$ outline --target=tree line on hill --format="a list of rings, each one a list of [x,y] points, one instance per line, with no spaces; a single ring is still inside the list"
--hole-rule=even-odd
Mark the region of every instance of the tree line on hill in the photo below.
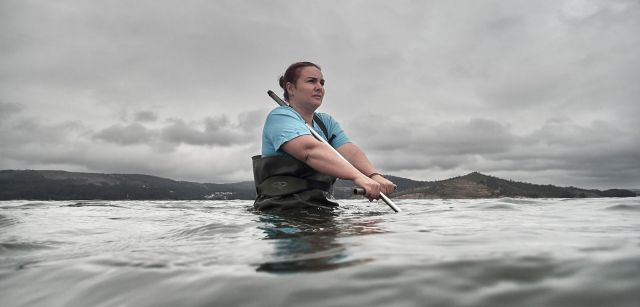
[[[31,200],[86,200],[91,199],[114,200],[198,200],[211,199],[215,200],[228,199],[253,200],[256,195],[254,183],[250,181],[222,184],[185,182],[145,175],[129,174],[108,174],[29,170],[0,170],[0,200],[26,199]],[[628,190],[614,189],[604,191],[583,189],[572,187],[559,187],[551,185],[540,185],[511,181],[489,176],[474,172],[467,175],[440,181],[419,181],[393,176],[387,176],[398,186],[398,190],[391,196],[395,198],[485,198],[510,197],[555,198],[598,197],[635,197],[636,193]],[[335,197],[341,199],[362,197],[353,195],[353,185],[350,181],[338,180],[334,188]]]

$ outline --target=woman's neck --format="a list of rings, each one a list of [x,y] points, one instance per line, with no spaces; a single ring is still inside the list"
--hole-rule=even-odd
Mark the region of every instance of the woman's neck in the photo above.
[[[304,121],[308,124],[312,125],[314,110],[307,110],[298,106],[299,105],[294,104],[290,104],[290,105],[297,113],[301,115]]]

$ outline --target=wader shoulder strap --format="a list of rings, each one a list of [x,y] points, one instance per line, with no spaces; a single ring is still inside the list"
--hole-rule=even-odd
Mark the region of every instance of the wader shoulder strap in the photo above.
[[[337,136],[334,134],[330,137],[326,126],[323,122],[319,117],[318,115],[314,113],[314,117],[313,119],[316,124],[320,127],[328,141],[328,142],[330,145],[335,138]]]

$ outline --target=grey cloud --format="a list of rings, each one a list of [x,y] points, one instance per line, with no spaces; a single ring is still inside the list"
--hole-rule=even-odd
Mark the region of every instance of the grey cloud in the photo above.
[[[138,111],[140,112],[136,112],[134,116],[135,120],[141,122],[155,122],[158,118],[157,114],[151,111]]]
[[[238,117],[238,127],[242,130],[247,133],[252,133],[261,134],[263,125],[266,117],[269,111],[268,109],[260,109],[241,113]]]
[[[635,182],[640,171],[640,148],[636,145],[639,132],[632,131],[633,127],[618,126],[599,121],[584,125],[578,124],[567,118],[556,118],[546,122],[538,129],[523,135],[512,133],[509,128],[496,122],[482,119],[476,119],[465,122],[447,122],[430,127],[426,124],[420,125],[411,124],[403,131],[396,129],[389,135],[384,132],[372,134],[364,140],[362,147],[368,150],[371,159],[387,173],[417,172],[426,173],[456,170],[460,173],[479,171],[507,176],[520,180],[531,181],[531,174],[549,181],[545,183],[583,184],[587,187],[598,187],[597,182],[603,183],[605,187],[629,187],[629,182]],[[406,135],[397,134],[395,139],[391,137],[400,131]],[[567,174],[577,176],[573,178]]]
[[[55,2],[3,1],[0,17],[0,102],[0,166],[68,165],[101,171],[131,170],[185,178],[207,178],[196,162],[211,154],[227,160],[224,165],[211,161],[209,172],[236,179],[241,174],[231,169],[250,169],[244,158],[259,150],[261,128],[268,109],[276,105],[263,93],[267,89],[278,90],[276,79],[292,61],[311,60],[321,65],[328,82],[325,103],[320,110],[337,118],[355,143],[362,147],[379,168],[424,179],[441,178],[474,170],[535,182],[585,182],[594,185],[623,177],[638,186],[640,180],[631,176],[637,169],[640,93],[640,58],[635,51],[640,45],[640,4],[636,1],[474,1],[465,3],[465,10],[458,1],[387,1],[303,2],[186,1],[178,5],[171,1],[115,1],[104,2],[66,1],[64,5]],[[148,161],[166,161],[167,168],[154,168]],[[129,154],[135,162],[117,161]],[[166,122],[165,114],[178,119]]]
[[[38,144],[43,147],[50,144],[63,143],[74,138],[81,137],[87,132],[87,128],[79,121],[66,121],[59,123],[49,123],[33,118],[18,118],[9,122],[0,122],[0,142],[5,146],[19,146],[22,144]]]
[[[407,150],[436,155],[484,154],[504,152],[517,142],[517,137],[510,133],[504,125],[492,120],[478,118],[465,121],[445,122],[432,125],[428,123],[393,121],[374,116],[372,117],[363,117],[358,121],[348,126],[358,133],[354,137],[356,143],[362,142],[366,148],[377,150]],[[379,129],[375,122],[385,122],[385,126]],[[361,133],[369,129],[370,133]]]
[[[526,137],[526,142],[537,143],[542,143],[549,146],[576,147],[587,146],[591,147],[600,144],[608,144],[620,142],[620,135],[626,135],[629,131],[624,131],[615,126],[602,121],[595,121],[588,125],[578,125],[568,118],[553,118],[545,122],[542,127],[536,130]]]
[[[9,116],[19,112],[23,109],[22,105],[15,103],[8,103],[0,102],[0,118],[9,117]]]
[[[521,138],[511,132],[508,127],[492,120],[478,118],[461,121],[447,121],[439,123],[417,122],[405,122],[376,116],[364,117],[348,125],[347,132],[352,131],[357,132],[350,137],[354,142],[365,150],[375,164],[386,173],[392,173],[415,172],[421,169],[423,173],[460,170],[461,173],[476,170],[488,160],[492,160],[494,156],[507,153],[521,144]],[[382,122],[386,124],[382,127],[376,124]],[[369,133],[362,133],[368,127]]]
[[[489,170],[506,173],[514,173],[529,172],[520,175],[520,179],[535,173],[541,176],[546,173],[552,173],[556,178],[550,176],[546,179],[550,182],[562,182],[567,185],[574,185],[583,184],[587,187],[632,187],[640,172],[640,149],[637,145],[637,140],[640,136],[638,132],[631,131],[632,127],[618,126],[597,121],[586,125],[580,125],[566,119],[559,119],[545,123],[540,129],[522,137],[522,142],[515,148],[508,152],[485,157],[490,162],[481,167]]]
[[[222,182],[246,180],[250,177],[250,167],[245,169],[236,167],[243,164],[250,165],[250,157],[255,151],[251,146],[219,147],[197,146],[188,150],[176,149],[174,142],[171,150],[157,151],[158,146],[168,146],[156,137],[159,130],[146,128],[138,124],[124,125],[114,125],[95,133],[88,130],[80,123],[56,123],[42,124],[36,120],[22,120],[9,126],[0,124],[0,144],[0,169],[22,169],[26,168],[45,169],[63,169],[73,171],[136,173],[149,174],[177,179],[207,182]],[[145,144],[150,146],[126,146],[133,144]],[[5,133],[7,129],[21,133]],[[94,142],[95,138],[107,142]]]
[[[573,170],[591,174],[588,176],[609,176],[615,173],[624,173],[632,170],[640,172],[640,149],[637,145],[637,140],[640,136],[640,132],[632,131],[633,127],[618,126],[599,121],[595,121],[587,125],[581,125],[565,119],[548,122],[539,129],[527,136],[523,137],[526,147],[522,146],[519,152],[514,152],[511,158],[518,167],[525,169],[530,168],[528,161],[538,161],[535,166],[538,170],[546,168]]]
[[[637,2],[621,1],[616,3],[598,2],[597,4],[586,2],[577,2],[571,7],[565,3],[560,5],[563,9],[543,11],[543,16],[552,21],[538,26],[543,33],[532,31],[534,18],[529,18],[529,24],[518,33],[535,44],[525,43],[511,45],[512,51],[506,56],[502,53],[494,53],[500,57],[500,61],[490,62],[488,81],[478,89],[488,104],[496,104],[506,108],[539,108],[542,104],[553,105],[564,104],[580,108],[599,106],[620,101],[619,97],[634,88],[628,86],[621,88],[615,83],[624,82],[637,75],[639,70],[630,66],[623,68],[619,66],[638,62],[638,57],[628,57],[628,43],[639,43],[638,34],[640,6]],[[570,18],[563,18],[568,12],[574,16]],[[625,9],[613,9],[618,6]]]
[[[501,157],[489,157],[488,161],[480,165],[468,165],[476,170],[498,174],[506,174],[512,178],[524,181],[543,183],[549,183],[597,188],[635,188],[640,169],[639,150],[628,150],[613,152],[600,151],[596,152],[585,151],[569,151],[565,149],[541,154],[521,153],[514,153]]]
[[[208,117],[204,119],[205,129],[205,131],[212,132],[219,131],[224,128],[229,126],[230,122],[227,116],[225,115],[219,115],[221,116],[213,117]]]
[[[142,125],[137,123],[126,125],[113,125],[100,131],[94,135],[94,138],[122,145],[144,144],[150,142],[154,137],[154,132],[148,129]]]
[[[176,145],[181,143],[199,146],[225,146],[246,144],[252,140],[250,136],[259,133],[258,128],[262,126],[262,122],[266,113],[265,109],[240,113],[234,123],[225,115],[219,115],[215,117],[207,117],[199,121],[192,121],[188,122],[184,119],[174,118],[167,120],[163,126],[150,128],[138,123],[134,123],[125,125],[119,124],[112,125],[93,134],[94,139],[101,140],[120,145],[136,145],[145,144],[164,151],[174,149]],[[152,113],[138,112],[135,119],[140,119],[140,113],[144,117],[151,115],[156,116]]]
[[[509,132],[507,127],[493,120],[481,119],[472,119],[466,122],[457,122],[445,123],[435,126],[428,135],[427,142],[431,148],[429,151],[440,154],[459,154],[463,153],[488,154],[492,154],[507,151],[518,139]]]
[[[172,119],[170,124],[161,130],[161,137],[168,142],[177,143],[182,143],[194,145],[227,146],[237,144],[242,144],[247,142],[246,136],[241,134],[234,130],[228,128],[228,119],[225,117],[219,117],[217,118],[207,118],[204,120],[205,126],[204,130],[199,130],[188,124],[183,120],[177,119]]]
[[[6,121],[0,121],[0,165],[0,169],[7,168],[63,168],[72,167],[75,163],[67,163],[62,162],[82,159],[84,146],[80,147],[73,146],[76,142],[84,140],[91,131],[79,121],[48,122],[44,120],[27,117],[21,117]],[[64,155],[72,150],[72,155]]]
[[[396,151],[398,152],[390,152],[386,154],[374,153],[370,154],[370,159],[375,162],[376,165],[386,173],[391,174],[396,174],[404,171],[427,170],[449,170],[458,169],[466,164],[472,159],[472,155],[434,155],[422,152]]]
[[[277,58],[288,58],[279,54],[288,47],[272,43],[269,39],[291,32],[288,23],[278,18],[270,18],[269,11],[286,7],[284,3],[267,5],[252,4],[248,6],[234,1],[210,3],[205,1],[188,1],[177,9],[173,3],[160,1],[155,2],[141,1],[134,4],[123,1],[90,4],[82,1],[68,4],[72,11],[54,4],[12,3],[3,2],[4,12],[21,12],[5,15],[0,22],[0,35],[4,43],[1,52],[0,91],[18,86],[52,90],[61,89],[71,92],[77,88],[89,89],[104,104],[121,105],[151,103],[155,101],[179,101],[183,104],[198,105],[204,101],[215,99],[225,100],[229,89],[236,92],[234,96],[240,101],[248,95],[242,83],[264,81],[264,74],[246,74],[248,67],[272,66],[275,73]],[[245,9],[251,11],[266,10],[259,15],[249,15]],[[225,109],[240,108],[241,104],[227,104]]]

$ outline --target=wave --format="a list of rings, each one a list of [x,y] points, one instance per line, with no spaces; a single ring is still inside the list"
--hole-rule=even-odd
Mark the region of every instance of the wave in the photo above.
[[[0,253],[2,252],[15,251],[29,251],[47,249],[52,249],[56,247],[50,245],[39,243],[32,243],[24,242],[22,243],[0,243]]]
[[[540,204],[543,202],[539,200],[538,199],[524,198],[502,198],[498,201],[511,204],[522,205]]]
[[[17,205],[8,206],[4,206],[0,207],[2,209],[39,209],[45,207],[51,206],[51,202],[34,202],[32,203],[28,203]]]
[[[484,207],[483,208],[483,209],[496,210],[512,210],[516,211],[520,210],[513,205],[507,204],[493,204],[495,205],[491,205]]]
[[[165,236],[162,238],[178,240],[197,238],[203,238],[207,239],[213,236],[217,236],[233,234],[244,232],[247,227],[246,225],[232,225],[220,223],[211,223],[204,225],[177,231],[169,234],[168,236]]]
[[[78,203],[64,205],[61,207],[110,207],[123,208],[123,206],[112,204],[114,203],[108,202],[76,202]]]
[[[367,263],[374,260],[369,258],[363,259],[359,259],[344,261],[332,261],[332,257],[319,257],[310,259],[283,261],[267,262],[257,265],[256,272],[265,272],[279,274],[290,273],[320,272],[333,270],[341,268],[351,267]]]
[[[165,263],[154,262],[132,261],[128,261],[113,259],[102,259],[91,261],[91,263],[102,266],[115,267],[131,267],[135,268],[156,269],[161,269],[170,267]]]
[[[610,206],[605,208],[605,210],[624,211],[640,211],[640,206],[636,205],[618,204],[620,205],[616,205]]]
[[[6,228],[19,223],[14,219],[4,215],[0,215],[0,229]]]

